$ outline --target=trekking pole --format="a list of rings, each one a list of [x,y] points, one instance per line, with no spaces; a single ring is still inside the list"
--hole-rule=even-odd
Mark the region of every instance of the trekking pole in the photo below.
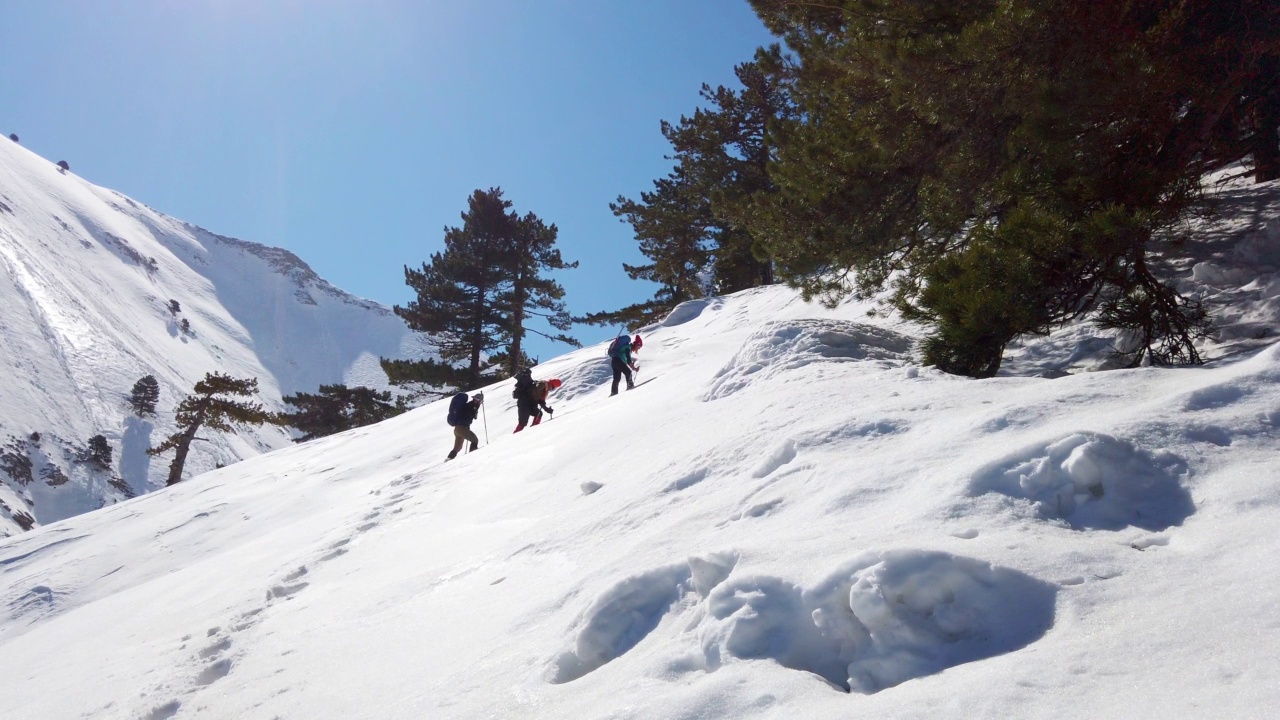
[[[483,401],[481,404],[483,423],[484,421],[485,437],[485,444],[488,445],[489,441],[487,430],[487,414],[485,411]]]

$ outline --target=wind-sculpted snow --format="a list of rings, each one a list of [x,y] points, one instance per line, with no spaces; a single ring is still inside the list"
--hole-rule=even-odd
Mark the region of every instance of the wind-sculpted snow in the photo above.
[[[954,666],[1017,650],[1040,638],[1053,624],[1055,587],[1013,570],[939,552],[900,550],[865,554],[849,562],[813,588],[805,589],[777,577],[749,577],[731,580],[715,589],[708,598],[709,619],[700,637],[708,669],[714,670],[735,659],[770,659],[792,669],[810,672],[849,692],[872,693]]]
[[[620,581],[598,598],[587,611],[572,647],[557,658],[550,669],[548,681],[558,684],[576,680],[627,652],[654,630],[671,607],[691,592],[704,598],[729,575],[737,561],[735,553],[719,553],[658,568]]]
[[[732,360],[718,372],[703,400],[709,401],[728,397],[756,383],[770,381],[785,372],[802,368],[813,363],[858,361],[874,363],[878,366],[889,367],[902,364],[909,356],[912,345],[910,338],[889,329],[852,322],[832,320],[795,320],[768,323],[749,337]]]
[[[708,308],[717,308],[723,305],[723,300],[718,298],[703,298],[695,300],[687,301],[676,306],[659,324],[663,327],[675,327],[691,321],[699,317]]]
[[[1180,524],[1195,511],[1190,494],[1179,482],[1188,469],[1183,461],[1166,453],[1151,453],[1120,439],[1096,433],[1077,433],[1052,443],[1033,446],[980,470],[971,480],[970,493],[974,495],[994,492],[1032,501],[1041,517],[1064,520],[1077,529],[1119,530],[1129,526],[1156,531]]]

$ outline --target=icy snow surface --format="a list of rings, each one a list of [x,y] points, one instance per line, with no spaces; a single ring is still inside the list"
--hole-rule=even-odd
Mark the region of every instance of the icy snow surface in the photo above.
[[[171,455],[152,460],[144,451],[173,431],[173,408],[209,370],[259,379],[260,400],[277,410],[282,393],[315,392],[322,382],[386,386],[377,357],[419,355],[406,325],[385,307],[346,294],[316,276],[299,258],[284,250],[222,237],[166,216],[120,194],[94,185],[7,140],[0,142],[0,360],[4,383],[0,396],[0,536],[19,532],[23,515],[42,525],[163,486]],[[289,444],[288,436],[275,427],[229,434],[211,433],[193,448],[187,468],[194,474]],[[161,391],[158,418],[133,418],[125,401],[135,381],[149,373],[158,379]],[[94,434],[104,434],[113,450],[113,464],[108,472],[94,471],[75,457]],[[179,302],[179,313],[168,310],[171,299]]]

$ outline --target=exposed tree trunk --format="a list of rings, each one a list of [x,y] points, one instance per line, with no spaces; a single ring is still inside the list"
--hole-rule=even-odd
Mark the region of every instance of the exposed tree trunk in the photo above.
[[[1280,86],[1280,61],[1273,57],[1266,57],[1261,60],[1256,90],[1258,96],[1255,108],[1255,124],[1253,136],[1252,151],[1255,167],[1255,182],[1266,182],[1280,178]]]
[[[183,434],[181,442],[176,446],[174,459],[171,463],[166,485],[171,486],[181,481],[185,463],[191,444],[204,420],[204,411],[202,410],[195,421],[187,431]]]

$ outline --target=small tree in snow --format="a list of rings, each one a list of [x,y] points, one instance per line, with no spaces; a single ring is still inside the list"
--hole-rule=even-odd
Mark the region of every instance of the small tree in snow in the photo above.
[[[19,136],[16,134],[9,134],[9,139],[14,142],[17,143],[19,142]]]
[[[172,315],[175,315],[182,311],[181,310],[179,302],[175,299],[170,299],[168,302],[168,308]]]
[[[154,376],[148,375],[139,379],[132,388],[129,402],[136,416],[142,417],[155,414],[159,395],[159,387],[158,382]]]
[[[191,334],[191,327],[188,319],[184,318],[180,321],[179,326],[181,331],[184,335]]]
[[[257,426],[268,420],[270,416],[259,403],[242,401],[235,398],[252,396],[257,391],[257,379],[237,379],[220,373],[209,373],[194,386],[194,393],[179,404],[176,413],[177,431],[157,447],[148,450],[149,455],[157,455],[172,449],[176,451],[167,480],[167,485],[174,485],[180,481],[190,446],[200,429],[205,426],[227,433],[237,426]]]
[[[57,164],[57,166],[61,172],[65,172],[69,171],[69,164],[64,160],[60,160]]]
[[[103,470],[109,470],[111,466],[113,451],[104,435],[99,434],[93,436],[89,439],[87,449],[83,455],[84,461],[92,464]]]

